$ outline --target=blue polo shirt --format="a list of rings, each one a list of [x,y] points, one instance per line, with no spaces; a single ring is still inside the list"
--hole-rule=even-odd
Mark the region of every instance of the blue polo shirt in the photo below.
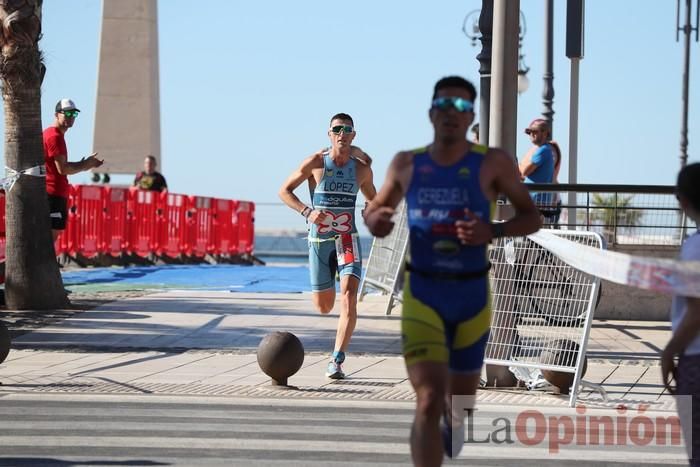
[[[525,183],[550,183],[553,181],[554,169],[554,157],[552,149],[549,144],[544,144],[538,148],[531,158],[532,163],[538,167],[535,170],[525,178]]]
[[[537,149],[532,156],[531,162],[538,167],[524,179],[524,183],[552,183],[554,174],[554,156],[553,151],[550,145],[546,143]],[[554,193],[531,192],[531,197],[538,208],[547,208],[552,206],[554,199]]]

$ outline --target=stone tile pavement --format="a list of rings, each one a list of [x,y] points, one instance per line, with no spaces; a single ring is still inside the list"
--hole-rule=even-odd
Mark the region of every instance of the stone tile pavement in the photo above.
[[[112,302],[15,336],[10,356],[0,367],[0,392],[63,392],[236,395],[412,400],[413,395],[400,354],[399,309],[390,316],[383,315],[385,298],[370,295],[360,304],[358,321],[345,368],[349,378],[343,381],[329,381],[324,376],[325,365],[334,342],[337,314],[322,316],[312,310],[308,294],[256,294],[172,290]],[[661,322],[595,320],[589,340],[587,381],[603,385],[610,399],[605,403],[597,392],[583,390],[579,399],[590,405],[645,404],[656,410],[674,410],[673,400],[661,387],[658,354],[670,335],[669,324]],[[262,336],[276,330],[293,332],[305,346],[304,366],[289,381],[299,390],[291,391],[272,386],[258,367],[255,353]],[[566,406],[569,398],[549,393],[491,389],[479,391],[479,399],[486,403]]]

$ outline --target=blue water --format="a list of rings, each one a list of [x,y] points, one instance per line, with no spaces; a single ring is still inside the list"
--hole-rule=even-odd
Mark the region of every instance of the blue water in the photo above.
[[[74,292],[114,291],[156,289],[187,289],[210,290],[226,290],[234,292],[296,293],[310,290],[308,265],[274,266],[210,265],[165,265],[159,266],[116,268],[92,268],[68,271],[62,274],[65,287]]]

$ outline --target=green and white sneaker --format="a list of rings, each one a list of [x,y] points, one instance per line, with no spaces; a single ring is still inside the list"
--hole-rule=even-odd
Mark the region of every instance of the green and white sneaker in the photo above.
[[[326,372],[326,377],[333,379],[344,379],[345,375],[341,367],[341,363],[334,361],[329,361]]]
[[[341,367],[345,359],[345,353],[341,351],[334,351],[332,355],[331,360],[328,364],[326,372],[326,377],[333,379],[344,379],[345,375]]]

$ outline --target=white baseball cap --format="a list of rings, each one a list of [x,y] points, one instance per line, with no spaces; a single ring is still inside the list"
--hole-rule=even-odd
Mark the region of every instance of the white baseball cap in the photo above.
[[[65,98],[63,99],[62,99],[57,103],[55,108],[55,112],[60,112],[68,110],[74,110],[78,112],[80,112],[80,110],[76,108],[75,104],[71,99]]]

